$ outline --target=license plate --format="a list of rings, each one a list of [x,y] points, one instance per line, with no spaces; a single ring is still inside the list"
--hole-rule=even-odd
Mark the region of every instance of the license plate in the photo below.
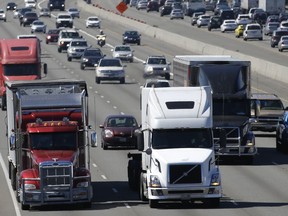
[[[126,138],[119,138],[119,141],[122,142],[126,142]]]

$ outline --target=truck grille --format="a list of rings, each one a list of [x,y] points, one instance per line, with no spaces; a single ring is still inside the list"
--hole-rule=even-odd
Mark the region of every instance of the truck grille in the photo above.
[[[186,165],[170,165],[169,170],[169,180],[170,184],[189,184],[193,183],[193,184],[197,183],[201,183],[202,181],[201,169],[201,165],[195,164],[190,164]]]
[[[42,163],[40,167],[40,177],[42,181],[42,187],[53,186],[70,186],[73,172],[73,168],[72,163],[68,162],[54,162],[48,163],[50,162],[45,162],[44,164]]]

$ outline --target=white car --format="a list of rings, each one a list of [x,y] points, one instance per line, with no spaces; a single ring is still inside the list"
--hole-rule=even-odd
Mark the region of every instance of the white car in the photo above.
[[[69,14],[73,17],[71,18],[76,18],[74,17],[80,18],[80,11],[76,8],[70,8],[67,10],[68,14]]]
[[[207,26],[210,20],[210,17],[212,16],[208,15],[200,15],[197,20],[196,24],[198,28],[199,28],[203,26]]]
[[[138,2],[136,6],[137,11],[138,10],[143,9],[147,9],[148,3],[146,0],[142,0],[138,1]]]
[[[243,32],[243,40],[246,41],[249,39],[254,39],[263,40],[263,34],[261,25],[256,23],[252,23],[254,24],[247,24]]]
[[[283,21],[281,22],[279,28],[278,26],[278,30],[288,30],[288,20]]]
[[[129,45],[118,45],[113,48],[115,49],[111,49],[113,58],[118,58],[122,60],[122,61],[126,61],[133,62],[134,54],[133,56],[134,49],[133,51]]]
[[[31,33],[37,32],[41,32],[46,33],[46,25],[43,21],[37,20],[35,20],[31,25]]]
[[[228,20],[224,20],[220,27],[222,33],[224,33],[226,31],[235,31],[235,29],[236,29],[238,25],[237,25],[235,20],[234,19],[230,19]]]
[[[2,21],[6,22],[6,12],[2,9],[0,9],[0,20],[4,20]]]
[[[94,65],[96,66],[96,75],[95,80],[97,84],[100,84],[102,80],[119,80],[121,85],[125,83],[125,72],[124,67],[126,66],[123,66],[121,60],[118,58],[103,58],[101,59],[100,59],[98,64]]]
[[[37,8],[36,7],[36,1],[34,0],[29,0],[25,2],[25,7]]]
[[[174,19],[184,19],[184,14],[182,9],[173,9],[170,14],[170,18],[171,20]]]
[[[91,16],[87,18],[86,21],[86,28],[92,27],[96,27],[100,29],[101,25],[100,26],[101,22],[100,19],[96,16]]]
[[[237,25],[246,25],[252,23],[252,21],[249,16],[249,14],[238,14],[237,19],[236,17],[236,21]]]

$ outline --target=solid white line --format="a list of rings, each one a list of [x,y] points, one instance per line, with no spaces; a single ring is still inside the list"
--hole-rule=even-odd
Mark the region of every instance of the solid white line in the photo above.
[[[108,178],[104,175],[101,175],[102,178],[106,180]]]
[[[21,216],[20,211],[18,205],[18,203],[16,199],[15,194],[10,183],[10,180],[9,179],[7,170],[2,156],[0,152],[0,163],[2,167],[3,171],[9,190],[13,203],[15,210],[16,216]]]

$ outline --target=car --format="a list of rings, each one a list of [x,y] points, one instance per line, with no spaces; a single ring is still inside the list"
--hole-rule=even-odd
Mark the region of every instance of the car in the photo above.
[[[278,48],[279,52],[283,52],[283,51],[288,49],[288,36],[282,36],[279,41],[278,46]]]
[[[96,16],[91,16],[87,18],[86,21],[86,28],[92,27],[96,27],[100,29],[101,27],[101,23],[100,19]]]
[[[277,30],[273,31],[273,32],[270,38],[270,45],[273,49],[276,46],[278,46],[279,41],[281,37],[281,36],[288,35],[288,31],[284,30]]]
[[[251,18],[253,21],[258,23],[262,25],[265,24],[265,23],[267,19],[267,14],[263,9],[259,8],[255,10],[254,11]]]
[[[198,19],[200,15],[203,15],[203,12],[197,12],[193,13],[193,14],[191,18],[191,25],[194,26],[197,22]]]
[[[122,60],[122,61],[126,61],[133,62],[134,54],[133,55],[134,49],[133,51],[129,45],[117,45],[113,48],[115,49],[111,49],[113,58],[118,58]]]
[[[231,19],[235,19],[235,15],[232,9],[223,9],[222,11],[221,9],[219,14],[223,21],[224,20]]]
[[[36,12],[26,12],[23,16],[23,17],[20,22],[20,27],[22,24],[25,28],[26,25],[30,25],[36,20],[38,20],[38,16]]]
[[[84,52],[89,46],[86,40],[82,38],[78,38],[80,39],[72,39],[69,44],[67,50],[67,59],[68,61],[72,61],[74,59],[80,59],[82,56]]]
[[[237,25],[235,20],[233,19],[229,20],[224,20],[220,28],[222,33],[226,32],[227,31],[232,31],[234,32],[238,25]]]
[[[69,8],[68,10],[67,8],[67,13],[71,15],[72,18],[76,18],[74,17],[80,18],[80,11],[76,8]]]
[[[208,31],[211,31],[213,29],[217,29],[221,27],[222,22],[223,22],[221,17],[218,15],[212,15],[209,20],[208,26],[207,27]]]
[[[170,14],[170,20],[177,19],[184,19],[184,14],[182,9],[172,9],[171,13]]]
[[[214,15],[220,15],[220,11],[223,10],[231,10],[231,9],[228,5],[224,4],[220,4],[216,5],[216,7],[214,9]]]
[[[288,20],[284,21],[282,21],[279,26],[278,29],[279,30],[283,30],[288,31]]]
[[[159,12],[159,6],[158,2],[154,1],[149,1],[147,5],[147,9],[146,7],[147,12],[155,11]]]
[[[59,36],[57,44],[58,48],[58,52],[60,53],[64,50],[67,50],[68,46],[68,44],[72,41],[70,40],[77,39],[82,38],[82,37],[77,30],[73,29],[63,29],[59,31]]]
[[[255,119],[256,120],[251,122],[251,130],[255,131],[259,131],[272,132],[276,131],[277,126],[284,112],[284,106],[281,100],[276,94],[268,93],[252,93],[251,96],[251,105],[250,103],[251,111],[251,117]]]
[[[68,27],[72,28],[73,26],[73,19],[71,15],[67,13],[59,13],[56,18],[56,28],[64,27]]]
[[[51,13],[49,9],[47,8],[41,8],[39,15],[39,17],[51,17]]]
[[[238,14],[237,19],[236,17],[236,21],[237,25],[246,25],[252,23],[252,21],[249,16],[249,14]]]
[[[47,33],[46,34],[46,44],[48,44],[52,42],[56,42],[58,41],[60,29],[49,29]]]
[[[100,59],[98,64],[94,65],[96,66],[95,71],[96,69],[96,75],[95,80],[97,84],[99,84],[104,80],[116,80],[120,81],[120,84],[124,84],[125,82],[125,72],[124,67],[126,67],[126,65],[123,65],[120,59],[118,58],[104,58]]]
[[[172,10],[172,9],[171,5],[164,5],[159,8],[160,15],[161,17],[166,15],[170,15],[170,14]]]
[[[165,56],[148,56],[146,60],[143,64],[144,64],[144,72],[143,76],[144,78],[160,76],[163,77],[165,77],[166,80],[170,80],[170,71],[171,73],[170,65],[171,63],[167,61]]]
[[[136,6],[136,9],[139,10],[143,9],[147,9],[148,3],[146,0],[142,0],[138,1],[138,2]]]
[[[268,35],[271,36],[273,32],[273,31],[277,30],[280,24],[279,22],[268,22],[263,29],[264,35]]]
[[[138,0],[130,0],[129,5],[131,7],[136,7],[137,3]]]
[[[286,152],[287,154],[288,148],[288,111],[285,111],[276,129],[276,150],[280,152]]]
[[[36,1],[34,0],[29,0],[25,1],[25,7],[27,8],[31,7],[29,8],[32,8],[36,9]]]
[[[267,25],[267,23],[272,22],[279,22],[279,23],[282,21],[279,21],[279,15],[270,15],[269,17],[268,15],[265,25]]]
[[[211,16],[206,14],[202,15],[201,14],[198,18],[197,22],[196,23],[197,27],[199,28],[203,26],[208,26],[209,21]]]
[[[154,87],[152,88],[166,87],[170,87],[170,84],[168,80],[158,79],[147,79],[144,85],[143,84],[143,88],[150,88]]]
[[[106,55],[103,54],[100,48],[93,48],[91,47],[86,49],[81,57],[80,68],[82,70],[83,70],[87,67],[95,67],[95,64],[98,64],[99,60],[105,57]]]
[[[122,36],[123,36],[122,41],[123,41],[122,43],[123,45],[127,44],[127,43],[140,45],[141,43],[141,34],[138,33],[138,31],[130,30],[129,31],[125,31]]]
[[[251,20],[253,15],[253,14],[255,10],[260,9],[257,7],[254,7],[250,8],[248,13],[250,18]]]
[[[101,148],[102,146],[103,150],[107,150],[110,147],[127,147],[135,149],[137,148],[137,140],[136,133],[135,133],[139,128],[139,126],[135,117],[131,115],[110,115],[105,118],[105,119],[103,124],[98,126],[102,129],[101,132]]]
[[[18,11],[17,15],[18,14],[19,21],[21,24],[24,14],[27,12],[33,12],[32,9],[33,8],[28,7],[30,8],[23,8],[17,9]]]
[[[0,20],[4,20],[2,21],[6,22],[6,12],[2,9],[0,9]]]
[[[37,20],[35,20],[31,25],[31,34],[35,32],[43,32],[45,35],[46,31],[46,25],[43,21]]]
[[[285,13],[280,13],[279,16],[279,22],[281,22],[287,20],[288,20],[288,13],[284,12]]]
[[[235,30],[235,37],[238,38],[242,36],[243,36],[243,32],[245,28],[245,25],[238,25],[236,29]]]
[[[6,6],[6,11],[12,10],[11,11],[18,9],[17,8],[17,4],[14,2],[8,2]]]
[[[263,34],[261,25],[257,23],[250,23],[252,24],[247,24],[245,27],[243,34],[243,40],[246,41],[249,39],[254,39],[263,40]]]

